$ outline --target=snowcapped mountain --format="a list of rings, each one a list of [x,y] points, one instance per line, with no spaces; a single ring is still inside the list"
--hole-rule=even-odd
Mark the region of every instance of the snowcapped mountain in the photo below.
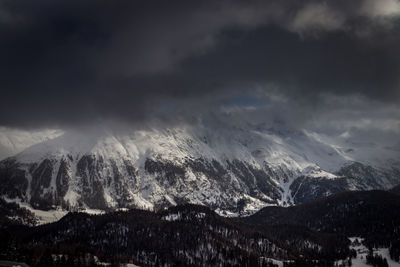
[[[51,209],[58,205],[66,209],[77,208],[87,208],[103,210],[130,207],[153,209],[185,203],[203,204],[225,215],[235,215],[252,213],[267,205],[288,205],[300,203],[333,193],[346,190],[387,189],[400,183],[399,151],[392,148],[380,147],[375,144],[354,142],[349,136],[330,137],[305,130],[300,131],[256,125],[241,127],[233,126],[178,126],[171,128],[158,128],[150,127],[132,130],[112,130],[102,127],[76,131],[67,131],[33,145],[21,152],[0,162],[0,194],[8,199],[25,202],[37,209]]]

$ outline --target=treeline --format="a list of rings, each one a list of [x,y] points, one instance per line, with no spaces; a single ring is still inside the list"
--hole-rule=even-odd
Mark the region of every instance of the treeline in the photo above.
[[[371,191],[369,192],[347,192],[305,204],[289,208],[269,207],[250,217],[239,219],[221,217],[206,207],[193,205],[179,206],[157,212],[138,210],[121,211],[97,215],[91,215],[80,213],[70,213],[56,223],[34,227],[30,227],[3,225],[0,229],[1,246],[0,259],[7,259],[23,261],[35,266],[49,261],[51,255],[53,266],[64,266],[73,262],[76,265],[89,266],[96,263],[98,259],[115,264],[132,261],[140,266],[272,266],[271,258],[283,261],[285,266],[334,266],[336,260],[353,258],[354,251],[350,251],[348,236],[361,236],[364,240],[364,244],[371,250],[375,247],[388,247],[392,260],[399,261],[400,255],[400,196],[385,191]],[[384,266],[385,260],[370,254],[369,261],[377,266]]]
[[[366,256],[366,263],[373,266],[374,267],[389,267],[388,263],[386,258],[384,258],[380,255],[374,255],[371,253]]]
[[[10,203],[6,202],[3,198],[0,198],[0,228],[2,228],[13,225],[26,225],[33,226],[37,224],[37,220],[33,213],[28,210],[28,209],[20,207],[17,203]]]
[[[269,262],[260,260],[262,256],[276,258],[290,258],[287,251],[261,233],[235,225],[206,208],[192,205],[171,211],[174,215],[177,211],[181,217],[177,220],[169,221],[165,218],[168,214],[133,210],[125,212],[117,212],[96,216],[78,213],[69,214],[58,222],[32,228],[19,229],[13,228],[2,231],[9,234],[7,240],[7,253],[8,259],[28,262],[32,265],[47,266],[50,262],[50,254],[54,265],[61,266],[72,263],[77,265],[77,259],[85,266],[96,263],[87,259],[83,261],[85,255],[93,255],[107,262],[126,262],[133,261],[139,265],[148,266],[213,266],[217,265],[236,266],[273,266]],[[54,258],[54,254],[63,256]]]
[[[268,230],[250,226],[228,218],[221,217],[204,206],[186,205],[155,213],[139,210],[122,211],[98,215],[91,215],[80,213],[71,213],[55,223],[34,227],[13,227],[1,230],[4,240],[2,259],[6,259],[25,262],[33,266],[96,266],[99,260],[115,264],[131,262],[141,266],[275,266],[271,259],[283,260],[285,266],[333,266],[335,258],[339,255],[328,246],[335,244],[340,246],[341,256],[346,256],[347,243],[337,236],[321,234],[307,229],[289,230],[288,226]]]
[[[393,239],[389,247],[389,252],[391,259],[393,259],[395,261],[400,262],[400,239],[395,239],[394,241]]]
[[[364,244],[369,248],[375,248],[384,247],[389,248],[391,258],[396,261],[399,261],[400,242],[400,195],[385,191],[375,190],[371,191],[346,192],[341,193],[300,205],[287,208],[279,207],[267,207],[252,216],[242,219],[242,221],[251,225],[276,225],[289,224],[295,227],[306,227],[318,232],[323,233],[339,234],[347,237],[354,236],[358,236],[364,238]]]

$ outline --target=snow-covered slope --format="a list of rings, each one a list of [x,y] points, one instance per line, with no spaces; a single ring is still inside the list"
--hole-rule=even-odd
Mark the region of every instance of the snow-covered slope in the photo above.
[[[67,131],[50,139],[31,146],[20,153],[0,162],[0,180],[4,185],[0,193],[5,196],[26,202],[38,209],[49,209],[59,205],[65,208],[83,207],[97,209],[133,207],[154,209],[186,202],[206,205],[224,214],[230,215],[251,213],[267,205],[290,205],[339,191],[354,189],[388,188],[400,182],[399,169],[395,160],[399,158],[399,150],[354,143],[340,135],[337,139],[312,132],[277,129],[260,126],[250,126],[243,128],[233,126],[209,127],[196,125],[165,128],[150,127],[132,130],[117,131],[99,127],[77,131]]]
[[[12,129],[4,127],[0,127],[0,160],[1,160],[7,157],[13,156],[27,148],[31,146],[54,138],[64,133],[59,130],[41,130],[31,131]]]

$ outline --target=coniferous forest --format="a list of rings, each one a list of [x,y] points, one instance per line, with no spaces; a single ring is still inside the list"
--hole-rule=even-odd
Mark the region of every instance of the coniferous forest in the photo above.
[[[25,262],[32,266],[97,266],[103,263],[109,263],[113,266],[131,262],[141,266],[275,266],[277,260],[286,266],[335,266],[337,260],[341,259],[350,262],[356,252],[349,249],[349,236],[359,236],[371,251],[375,247],[388,247],[392,260],[399,261],[400,196],[392,192],[384,191],[366,191],[341,193],[301,205],[287,208],[275,207],[267,207],[252,216],[240,218],[223,218],[204,206],[190,205],[177,206],[155,212],[139,210],[118,211],[99,215],[92,215],[76,212],[70,213],[57,222],[33,227],[35,222],[29,211],[2,201],[2,217],[0,234],[2,259]],[[371,266],[387,266],[387,260],[371,253],[366,259]],[[11,220],[5,218],[13,218],[10,214],[23,219]]]

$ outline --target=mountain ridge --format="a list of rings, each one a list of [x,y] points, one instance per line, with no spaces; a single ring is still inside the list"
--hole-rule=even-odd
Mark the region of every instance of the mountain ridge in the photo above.
[[[368,145],[354,148],[352,140],[333,141],[324,135],[306,131],[277,130],[261,126],[246,129],[232,126],[215,129],[207,127],[150,128],[120,133],[105,129],[84,131],[69,131],[50,140],[33,145],[22,152],[0,162],[0,180],[5,184],[0,194],[10,199],[18,199],[40,209],[83,207],[98,209],[137,207],[147,209],[154,209],[187,203],[202,204],[226,215],[243,215],[253,213],[266,205],[289,205],[301,203],[326,195],[347,190],[387,189],[399,183],[399,171],[396,164],[381,163],[396,159],[396,151],[375,147],[373,155],[365,152],[373,149]],[[373,161],[378,155],[382,161]],[[357,161],[359,153],[363,163]]]

